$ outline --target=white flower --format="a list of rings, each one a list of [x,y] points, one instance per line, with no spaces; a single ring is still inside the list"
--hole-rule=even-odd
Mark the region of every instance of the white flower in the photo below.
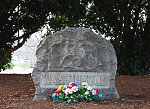
[[[67,88],[64,93],[67,95],[68,95],[69,91],[69,89]]]
[[[96,90],[93,89],[92,92],[93,95],[96,95]]]
[[[72,88],[73,92],[74,92],[78,91],[78,87],[74,86]]]
[[[82,85],[83,86],[87,86],[89,84],[87,82],[83,82]]]
[[[87,89],[89,90],[92,90],[92,87],[90,86],[89,85]]]
[[[71,88],[69,91],[69,94],[72,94],[73,92]]]

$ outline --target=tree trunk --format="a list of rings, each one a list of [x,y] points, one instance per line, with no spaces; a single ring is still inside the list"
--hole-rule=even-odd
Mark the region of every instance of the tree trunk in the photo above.
[[[150,66],[150,1],[148,1],[148,12],[146,22],[144,29],[144,33],[143,38],[144,45],[142,51],[141,52],[142,62],[141,67],[146,70],[148,70]]]
[[[17,44],[14,48],[9,49],[0,60],[0,69],[1,69],[3,65],[11,53],[19,48],[25,43],[26,39],[25,37],[22,42]]]
[[[145,48],[144,53],[149,53],[150,55],[150,0],[148,3],[148,12],[145,26],[144,31],[144,37],[143,35],[144,39],[144,50]]]

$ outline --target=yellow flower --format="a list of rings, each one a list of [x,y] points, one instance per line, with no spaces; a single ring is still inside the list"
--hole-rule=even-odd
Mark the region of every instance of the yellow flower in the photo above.
[[[85,95],[88,95],[89,93],[89,91],[85,92]]]
[[[61,91],[63,86],[64,85],[60,85],[58,89]]]
[[[65,94],[68,95],[69,91],[68,87],[65,91]]]

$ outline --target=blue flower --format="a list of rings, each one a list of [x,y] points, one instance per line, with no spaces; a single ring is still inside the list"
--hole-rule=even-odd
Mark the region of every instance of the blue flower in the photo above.
[[[98,94],[98,95],[101,99],[103,97],[102,94]]]
[[[73,84],[78,85],[80,83],[77,81]]]
[[[55,99],[56,95],[57,94],[53,94],[52,96],[53,100]]]
[[[81,95],[81,98],[83,98],[83,95]]]

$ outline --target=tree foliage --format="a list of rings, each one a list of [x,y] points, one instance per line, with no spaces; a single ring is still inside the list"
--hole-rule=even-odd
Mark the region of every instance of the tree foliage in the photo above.
[[[68,0],[62,1],[64,0],[59,0],[54,3],[53,5],[57,8],[52,13],[51,12],[52,16],[48,21],[49,26],[50,24],[50,32],[55,31],[57,31],[68,26],[81,26],[88,27],[94,29],[97,33],[104,34],[106,38],[107,37],[110,37],[113,44],[115,48],[118,59],[118,71],[120,74],[137,75],[144,75],[149,73],[150,53],[150,1],[148,0]]]
[[[45,23],[46,19],[49,14],[50,5],[51,5],[53,1],[51,0],[10,0],[1,0],[0,3],[0,45],[0,70],[5,69],[6,65],[10,62],[11,57],[11,53],[21,47],[30,36],[32,34],[37,31]],[[21,35],[19,35],[20,30],[21,31],[24,33]]]
[[[51,1],[47,0],[37,0],[29,1],[31,0],[19,1],[3,0],[0,3],[0,19],[2,19],[0,23],[1,27],[0,32],[1,37],[0,38],[0,43],[3,43],[0,47],[1,52],[0,53],[0,64],[5,62],[2,61],[3,57],[7,54],[7,57],[13,51],[17,49],[22,46],[23,44],[31,34],[37,31],[42,25],[46,26],[49,30],[45,36],[57,31],[63,28],[70,26],[81,26],[90,28],[94,29],[97,33],[105,35],[105,37],[111,37],[110,42],[111,41],[115,48],[118,59],[118,71],[120,74],[137,75],[149,74],[150,52],[150,0],[55,0]],[[19,30],[17,29],[25,31],[23,35],[18,37],[14,34]],[[17,46],[11,46],[18,40],[17,48],[14,48]],[[18,8],[19,6],[19,11],[14,11]]]
[[[107,0],[103,1],[104,4],[100,6],[100,3],[97,1],[95,2],[96,6],[95,10],[99,10],[98,11],[104,19],[104,22],[102,21],[104,25],[102,25],[102,28],[97,28],[99,30],[103,29],[103,28],[106,29],[104,33],[107,35],[105,36],[110,36],[115,39],[113,40],[114,44],[118,58],[119,65],[118,66],[118,71],[123,74],[136,75],[142,75],[148,73],[149,68],[150,56],[149,57],[150,51],[150,1],[146,0],[120,0],[114,1]],[[103,9],[105,11],[99,11]],[[103,8],[98,8],[101,7]]]

